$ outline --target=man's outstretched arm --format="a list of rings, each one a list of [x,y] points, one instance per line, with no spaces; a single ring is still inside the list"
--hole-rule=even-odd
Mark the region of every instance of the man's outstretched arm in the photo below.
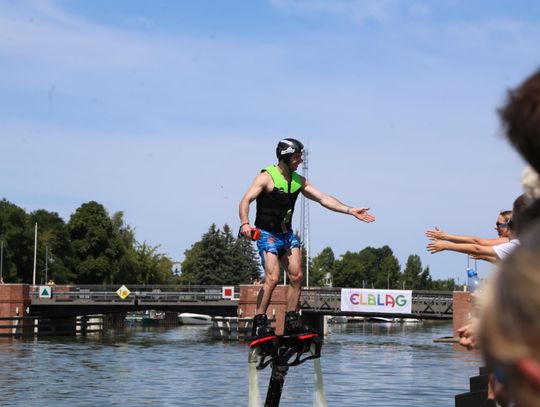
[[[333,211],[351,215],[360,220],[369,223],[374,221],[375,217],[368,212],[370,208],[355,208],[347,205],[341,202],[337,199],[320,191],[313,186],[308,180],[304,180],[304,184],[301,192],[308,198],[320,204],[324,207]]]

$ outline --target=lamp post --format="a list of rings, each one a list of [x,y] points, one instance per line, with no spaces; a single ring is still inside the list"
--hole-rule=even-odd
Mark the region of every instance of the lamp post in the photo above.
[[[0,283],[3,283],[3,236],[1,236],[0,239]]]
[[[48,280],[47,278],[48,272],[48,247],[46,244],[45,251],[45,282],[43,283],[47,284]]]
[[[36,272],[37,252],[37,235],[38,225],[36,221],[35,226],[35,230],[34,249],[34,254],[33,273],[33,286],[37,285],[36,284]]]

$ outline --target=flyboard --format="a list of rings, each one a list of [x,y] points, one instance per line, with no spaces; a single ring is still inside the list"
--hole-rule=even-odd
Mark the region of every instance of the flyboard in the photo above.
[[[272,369],[264,407],[279,407],[283,386],[289,367],[297,366],[308,360],[314,359],[315,375],[314,407],[328,407],[325,400],[320,360],[322,345],[322,339],[318,333],[309,332],[296,335],[274,335],[251,341],[248,358],[249,372],[248,407],[260,407],[260,398],[257,372],[271,365]],[[258,240],[260,236],[260,231],[254,227],[251,231],[251,240]],[[239,231],[239,238],[242,232]]]
[[[275,407],[279,406],[284,381],[290,367],[299,365],[310,359],[315,359],[315,377],[316,387],[314,397],[314,405],[322,407],[326,405],[324,394],[320,364],[322,341],[318,333],[306,333],[306,334],[287,336],[288,335],[266,337],[262,342],[256,340],[251,342],[248,359],[250,373],[249,394],[249,407],[259,407],[258,381],[257,371],[272,365],[271,374],[264,407]]]

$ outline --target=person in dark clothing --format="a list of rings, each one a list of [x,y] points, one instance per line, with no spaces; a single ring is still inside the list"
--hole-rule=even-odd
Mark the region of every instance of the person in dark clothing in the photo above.
[[[373,222],[376,218],[369,212],[369,208],[355,208],[347,205],[315,188],[309,181],[295,171],[302,162],[303,144],[297,140],[288,138],[279,141],[276,151],[278,164],[265,167],[255,179],[240,201],[239,212],[241,225],[240,232],[245,237],[251,237],[252,228],[249,219],[249,206],[256,199],[256,216],[254,224],[260,231],[260,237],[257,244],[265,274],[264,283],[258,294],[256,314],[253,323],[252,338],[257,339],[273,336],[274,332],[268,323],[266,312],[274,290],[278,283],[280,275],[280,262],[287,271],[289,279],[286,303],[285,329],[284,334],[291,335],[304,333],[307,329],[302,323],[298,312],[302,278],[300,242],[292,230],[292,218],[297,197],[301,193],[306,197],[333,211],[350,215],[364,222]]]

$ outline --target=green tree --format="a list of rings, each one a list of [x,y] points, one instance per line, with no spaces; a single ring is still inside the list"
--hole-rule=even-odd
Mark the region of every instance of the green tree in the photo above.
[[[432,279],[430,275],[429,266],[424,269],[422,267],[422,263],[420,257],[415,254],[409,256],[406,265],[405,269],[402,276],[401,283],[402,287],[406,289],[421,290],[428,290],[432,288]]]
[[[238,238],[233,242],[231,255],[233,259],[233,263],[238,273],[238,281],[244,283],[249,283],[260,279],[261,275],[261,270],[259,265],[258,254],[254,247],[253,243],[250,240],[242,238]]]
[[[336,261],[334,265],[334,286],[339,287],[353,287],[380,288],[395,287],[400,278],[400,268],[398,260],[393,254],[392,250],[388,246],[384,246],[380,248],[367,247],[357,253],[353,253],[347,252],[341,259]]]
[[[430,289],[438,291],[453,291],[457,289],[459,289],[458,288],[454,280],[455,279],[449,279],[441,280],[443,279],[432,280],[431,288]]]
[[[394,289],[398,288],[399,282],[401,275],[399,262],[395,256],[391,253],[383,257],[380,262],[380,270],[376,283],[376,288],[383,288]]]
[[[335,261],[334,265],[333,284],[336,287],[362,287],[366,279],[365,268],[366,270],[365,264],[360,253],[356,253],[348,251],[339,259]]]
[[[335,258],[334,251],[329,247],[325,247],[319,254],[313,258],[312,263],[310,280],[310,284],[314,286],[324,286],[325,284],[327,275],[330,276],[330,281],[334,272]]]
[[[145,241],[141,244],[137,243],[135,250],[135,271],[134,276],[139,284],[163,284],[168,282],[172,277],[172,260],[163,254],[158,252],[159,246],[153,247],[149,246]]]
[[[62,218],[55,212],[50,212],[40,208],[29,215],[29,221],[30,225],[38,224],[38,242],[36,268],[37,270],[36,283],[45,283],[49,280],[53,280],[58,284],[65,284],[74,282],[75,276],[73,272],[74,262],[73,252],[70,239],[68,227]]]
[[[68,225],[75,259],[76,275],[77,283],[87,284],[114,283],[119,270],[120,261],[124,255],[124,247],[120,237],[115,232],[112,221],[104,207],[95,201],[91,201],[80,206],[71,217]]]
[[[250,283],[259,273],[254,250],[248,248],[248,243],[251,248],[251,241],[241,242],[242,239],[235,239],[229,226],[225,225],[222,231],[212,224],[207,232],[203,235],[201,240],[193,244],[185,253],[185,258],[181,265],[182,274],[179,280],[183,283],[218,285]]]
[[[26,283],[31,284],[33,277],[33,256],[34,242],[33,225],[30,226],[28,216],[23,209],[10,202],[3,198],[0,202],[0,239],[3,243],[3,278],[5,282],[14,283]]]

